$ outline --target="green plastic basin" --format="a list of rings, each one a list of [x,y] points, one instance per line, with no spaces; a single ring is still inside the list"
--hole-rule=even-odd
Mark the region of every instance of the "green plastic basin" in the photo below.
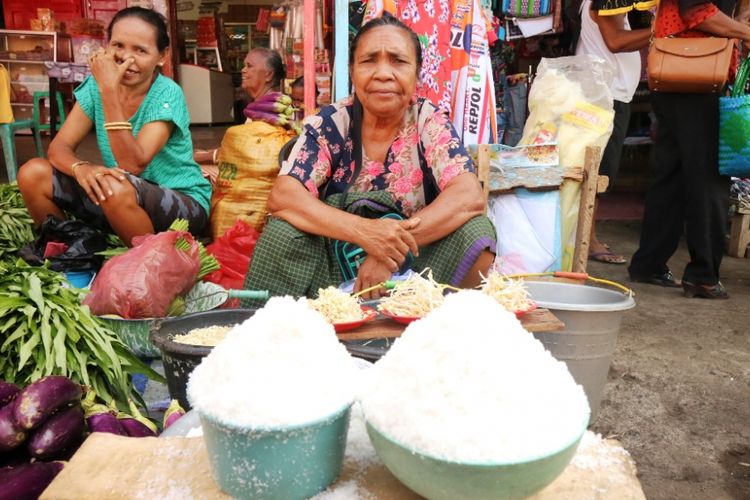
[[[343,462],[350,416],[351,403],[328,417],[306,424],[290,427],[268,428],[244,428],[218,420],[199,412],[213,477],[222,490],[235,498],[265,500],[291,500],[308,498],[326,489],[339,475]]]
[[[544,488],[562,473],[574,455],[588,424],[586,420],[575,439],[558,451],[521,462],[505,463],[479,463],[453,462],[419,453],[395,441],[378,430],[369,423],[366,424],[370,439],[379,457],[386,466],[402,483],[415,492],[431,500],[480,499],[518,499],[525,498]]]
[[[157,329],[163,318],[145,319],[126,319],[118,317],[101,316],[96,317],[109,329],[116,333],[121,340],[126,344],[135,355],[144,358],[159,358],[161,355],[160,351],[149,339],[150,329]]]

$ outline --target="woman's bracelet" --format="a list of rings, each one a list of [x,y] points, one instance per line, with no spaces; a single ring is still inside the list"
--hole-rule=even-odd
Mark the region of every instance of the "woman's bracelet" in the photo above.
[[[75,169],[83,165],[90,164],[90,162],[85,160],[79,160],[81,161],[74,162],[71,166],[71,172],[75,178]]]
[[[216,149],[214,149],[212,155],[212,162],[214,165],[218,164],[217,161],[217,155],[219,151],[218,148]]]
[[[125,121],[118,121],[114,122],[107,122],[102,125],[105,130],[132,130],[132,123]]]

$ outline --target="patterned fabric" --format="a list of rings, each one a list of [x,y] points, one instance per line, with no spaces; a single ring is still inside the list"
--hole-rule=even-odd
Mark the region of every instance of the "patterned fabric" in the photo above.
[[[326,238],[301,232],[290,224],[271,216],[255,248],[244,286],[247,290],[268,290],[271,296],[285,295],[315,297],[319,288],[339,285],[343,280],[332,249],[332,241]],[[472,219],[447,237],[421,248],[413,267],[416,272],[430,267],[436,281],[456,286],[461,282],[482,251],[487,250],[495,252],[495,229],[487,216],[479,216]],[[363,216],[368,216],[367,200],[392,207],[392,202],[384,191],[367,193],[351,193],[347,198],[347,212]],[[262,307],[263,301],[241,300],[241,307]],[[340,206],[342,194],[335,194],[325,201],[332,206]]]
[[[709,18],[713,16],[720,11],[715,5],[709,2],[691,8],[686,12],[681,14],[677,0],[662,0],[660,5],[655,28],[655,36],[659,38],[671,36],[679,34],[680,37],[706,37],[711,35],[702,31],[693,29]]]
[[[364,153],[362,170],[350,189],[352,193],[359,192],[384,191],[388,193],[399,211],[409,217],[428,204],[430,191],[442,191],[449,182],[461,173],[475,171],[471,160],[446,115],[424,99],[419,99],[405,114],[403,127],[391,145],[384,162],[368,159]],[[281,170],[279,175],[290,175],[303,183],[314,196],[325,199],[327,195],[343,192],[351,180],[354,168],[351,137],[352,129],[353,98],[350,96],[330,106],[324,107],[318,115],[309,117],[304,121],[304,131]],[[320,193],[322,187],[325,194]]]
[[[193,158],[192,140],[189,128],[189,117],[186,103],[181,89],[174,81],[159,74],[135,114],[127,120],[134,126],[132,132],[135,137],[143,126],[154,121],[172,122],[175,126],[166,144],[153,158],[140,177],[150,182],[185,194],[195,199],[208,213],[210,208],[211,188],[209,181],[204,178],[198,165]],[[88,76],[74,92],[77,101],[86,115],[94,122],[98,144],[105,167],[116,167],[116,161],[110,147],[108,133],[102,128],[105,121],[100,92],[93,76]]]
[[[126,178],[135,188],[137,201],[140,207],[147,213],[156,232],[166,231],[176,218],[182,218],[187,220],[189,224],[189,231],[194,235],[199,237],[204,235],[208,226],[208,218],[205,210],[196,200],[189,196],[173,190],[159,186],[134,175],[126,173]],[[73,178],[53,168],[53,201],[55,205],[97,228],[107,232],[114,232],[100,206],[93,203],[84,190]]]

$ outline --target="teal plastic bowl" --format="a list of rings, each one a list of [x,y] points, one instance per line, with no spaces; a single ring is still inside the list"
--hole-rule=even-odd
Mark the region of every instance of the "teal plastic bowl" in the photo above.
[[[502,463],[481,463],[453,462],[419,453],[395,441],[378,430],[368,422],[366,426],[371,441],[379,457],[389,470],[405,485],[416,493],[432,500],[469,498],[473,500],[490,499],[518,499],[525,498],[544,488],[562,473],[574,455],[588,424],[586,420],[577,437],[561,449],[545,456],[536,457],[522,462]]]
[[[308,498],[326,489],[339,475],[343,462],[350,417],[351,403],[328,417],[306,424],[289,427],[267,428],[244,428],[218,420],[199,412],[213,477],[223,491],[235,498],[265,500],[291,500]]]

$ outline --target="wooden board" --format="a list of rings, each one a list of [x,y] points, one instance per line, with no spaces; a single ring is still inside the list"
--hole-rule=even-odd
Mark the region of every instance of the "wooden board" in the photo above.
[[[219,489],[213,479],[204,440],[200,438],[132,438],[103,433],[93,433],[85,442],[41,496],[41,500],[122,500],[180,498],[188,498],[224,500],[231,498]],[[610,439],[598,440],[594,439],[592,444],[579,447],[576,456],[560,476],[529,500],[586,499],[611,500],[646,500],[635,472],[636,466],[619,442]],[[379,459],[366,436],[363,423],[356,420],[353,414],[342,472],[329,491],[334,498],[356,498],[361,493],[364,498],[391,500],[417,500],[421,498],[398,481]]]
[[[750,245],[750,210],[740,208],[733,216],[731,222],[730,240],[727,252],[730,256],[744,258]]]
[[[357,340],[400,337],[407,325],[400,324],[386,317],[379,316],[378,318],[356,329],[336,334],[340,340]],[[558,331],[563,329],[564,325],[553,313],[546,309],[540,308],[523,315],[520,319],[522,325],[530,332],[545,332]]]
[[[581,187],[579,213],[576,234],[575,248],[572,266],[572,271],[577,272],[586,273],[590,243],[590,235],[593,222],[598,182],[598,172],[601,156],[601,152],[600,148],[594,147],[587,147],[585,153],[584,178]]]

